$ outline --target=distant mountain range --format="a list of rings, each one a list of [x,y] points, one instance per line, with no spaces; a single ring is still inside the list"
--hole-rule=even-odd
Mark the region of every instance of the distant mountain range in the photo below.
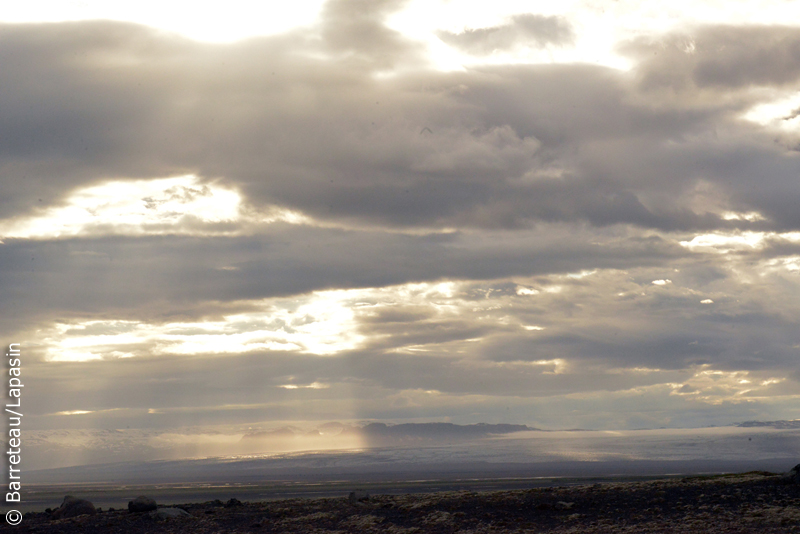
[[[800,420],[794,420],[762,421],[748,421],[734,424],[733,426],[744,428],[757,427],[769,427],[777,429],[800,429]]]
[[[358,438],[363,445],[370,447],[395,446],[433,442],[443,442],[448,443],[482,438],[494,435],[500,435],[526,431],[535,431],[540,429],[524,425],[508,424],[490,424],[482,423],[466,425],[460,425],[449,423],[411,423],[392,425],[381,423],[370,423],[363,427],[342,425],[334,435],[340,438]],[[276,430],[257,432],[244,435],[241,441],[284,439],[304,435],[290,428],[282,428]],[[310,434],[319,435],[319,431],[315,430]]]
[[[439,442],[450,442],[474,439],[517,432],[539,430],[525,425],[503,424],[487,424],[483,423],[468,425],[459,425],[448,423],[414,423],[391,425],[380,423],[371,423],[360,429],[350,429],[349,432],[355,432],[363,438],[368,446],[393,446],[418,442],[434,441]]]

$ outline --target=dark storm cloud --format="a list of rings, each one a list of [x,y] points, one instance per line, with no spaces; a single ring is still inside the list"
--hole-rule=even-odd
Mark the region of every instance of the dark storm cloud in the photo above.
[[[569,23],[558,17],[551,17],[533,14],[525,14],[512,17],[509,24],[486,28],[472,29],[466,29],[461,33],[439,32],[438,36],[445,42],[469,53],[480,54],[489,54],[496,51],[504,51],[515,47],[532,44],[537,46],[570,44],[574,39],[574,34]]]
[[[582,221],[597,226],[624,224],[667,230],[700,230],[754,227],[750,222],[720,219],[719,214],[685,206],[685,198],[701,178],[712,181],[739,209],[765,211],[773,227],[795,227],[793,177],[800,169],[795,159],[784,157],[780,148],[729,118],[745,104],[653,107],[639,100],[630,76],[605,68],[580,65],[495,67],[452,74],[424,70],[379,79],[374,73],[406,61],[419,62],[419,51],[381,23],[394,4],[342,2],[327,6],[318,29],[221,46],[200,44],[131,25],[99,22],[2,27],[0,42],[4,70],[0,75],[0,133],[6,141],[0,149],[3,211],[8,216],[58,201],[70,189],[102,179],[161,176],[193,172],[210,179],[221,177],[242,190],[251,205],[280,204],[317,217],[360,225],[443,227],[521,228],[542,221]],[[719,125],[739,133],[726,141],[712,138]],[[751,195],[753,172],[763,175],[757,194]],[[663,67],[646,63],[640,68],[645,77]],[[345,32],[342,17],[356,25]]]

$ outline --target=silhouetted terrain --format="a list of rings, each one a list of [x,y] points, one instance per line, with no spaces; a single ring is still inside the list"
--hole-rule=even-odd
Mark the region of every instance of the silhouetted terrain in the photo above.
[[[348,496],[326,499],[299,499],[245,503],[235,499],[174,505],[168,510],[163,506],[156,512],[102,511],[96,514],[53,520],[48,512],[28,513],[18,527],[0,527],[0,531],[72,534],[95,532],[136,534],[163,533],[221,534],[226,533],[382,533],[409,534],[444,533],[594,533],[611,532],[634,533],[787,533],[800,531],[800,483],[769,473],[756,472],[737,475],[701,477],[628,483],[614,483],[495,492],[446,492],[410,495],[366,495],[355,492]],[[184,516],[158,520],[158,512]]]

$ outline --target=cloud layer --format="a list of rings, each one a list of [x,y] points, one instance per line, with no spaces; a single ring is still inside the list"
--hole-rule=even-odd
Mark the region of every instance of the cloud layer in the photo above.
[[[800,76],[800,28],[709,25],[619,43],[634,65],[629,72],[585,63],[487,65],[447,73],[433,68],[424,46],[385,23],[403,3],[332,1],[314,27],[222,45],[200,43],[128,23],[94,22],[0,26],[0,240],[0,302],[7,342],[24,342],[27,414],[35,426],[158,426],[280,420],[432,420],[516,422],[545,427],[624,427],[726,424],[734,420],[797,418],[800,235],[796,106],[751,120],[756,106],[791,96]],[[443,43],[480,57],[515,47],[570,47],[579,31],[565,18],[523,13],[498,26],[438,34]]]

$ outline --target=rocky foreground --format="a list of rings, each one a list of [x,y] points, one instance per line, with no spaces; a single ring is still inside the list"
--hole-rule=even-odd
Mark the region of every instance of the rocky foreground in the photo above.
[[[356,492],[338,499],[300,499],[251,503],[242,503],[236,500],[170,506],[148,511],[109,510],[63,518],[66,510],[26,514],[19,526],[0,526],[1,532],[72,533],[214,533],[418,533],[599,533],[603,532],[638,533],[779,533],[800,532],[800,474],[798,466],[786,476],[763,472],[642,482],[612,483],[480,493],[472,492],[448,492],[429,494],[370,496]],[[145,510],[136,503],[133,510]]]

